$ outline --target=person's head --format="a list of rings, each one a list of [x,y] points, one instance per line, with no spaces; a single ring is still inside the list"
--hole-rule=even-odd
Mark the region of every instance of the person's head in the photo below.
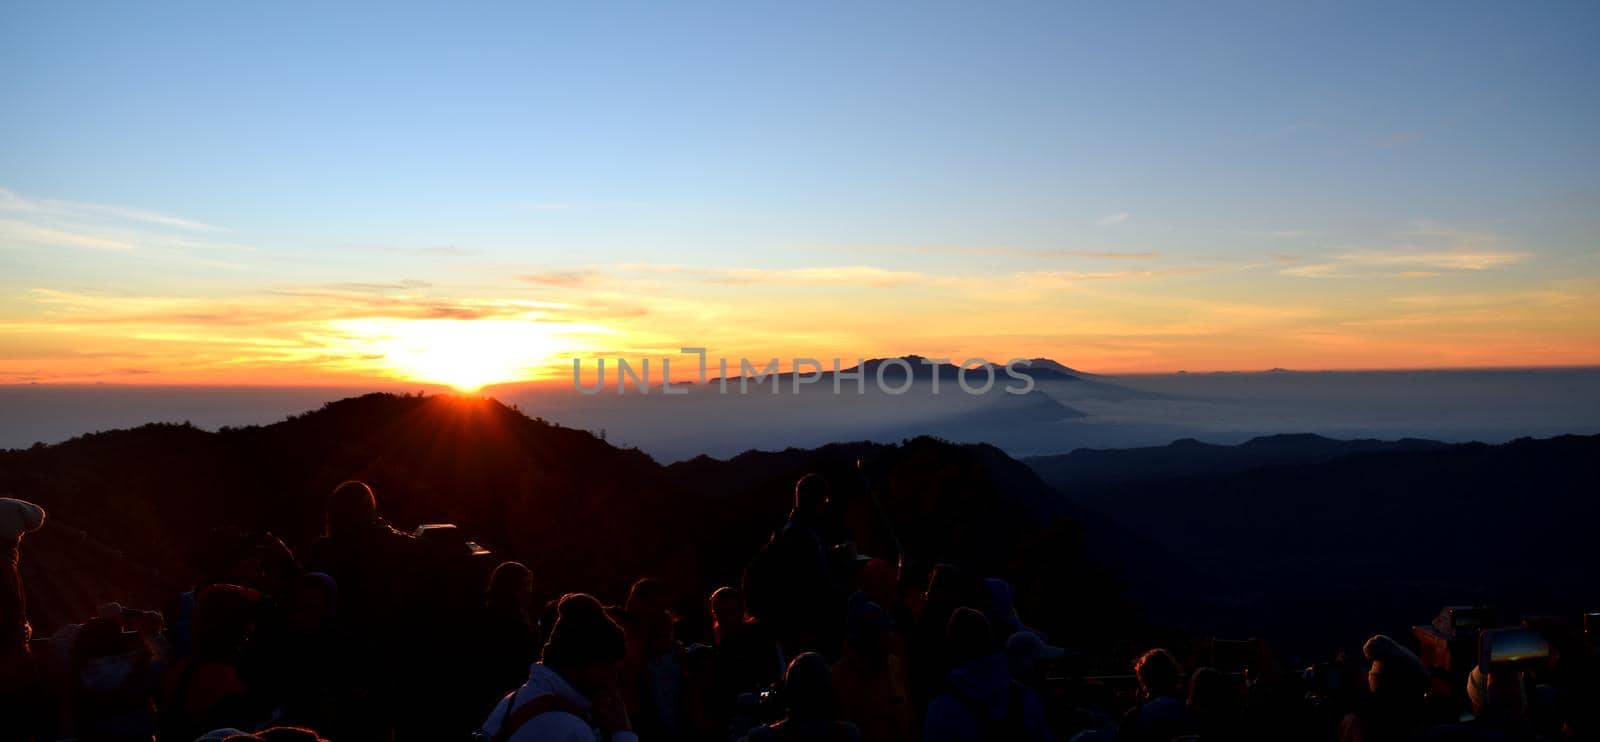
[[[204,588],[197,597],[193,621],[195,654],[209,659],[222,660],[230,658],[244,643],[254,628],[260,594],[255,590],[231,584],[215,584]]]
[[[850,650],[859,656],[874,659],[881,659],[889,654],[888,638],[893,622],[887,611],[877,603],[871,600],[867,593],[859,591],[851,596],[847,605],[846,628],[846,639]]]
[[[1212,666],[1195,669],[1190,679],[1187,707],[1192,711],[1201,712],[1217,712],[1232,708],[1238,699],[1238,695],[1226,675]]]
[[[857,584],[860,590],[865,591],[870,597],[872,601],[887,609],[895,605],[899,596],[898,570],[894,564],[882,558],[871,558],[862,566],[857,576]]]
[[[743,625],[745,611],[742,593],[737,588],[725,586],[717,589],[711,595],[708,602],[708,608],[711,615],[713,631],[720,643],[732,631]]]
[[[556,672],[587,698],[615,684],[619,667],[626,653],[626,641],[623,631],[608,615],[599,601],[589,594],[567,594],[558,603],[557,617],[542,652],[542,662]]]
[[[326,627],[332,623],[337,611],[337,584],[331,576],[320,572],[309,572],[296,578],[287,602],[289,627],[299,630],[307,631]]]
[[[486,592],[485,603],[491,606],[508,606],[526,612],[531,605],[534,584],[531,570],[521,563],[514,561],[500,563],[492,572]]]
[[[815,652],[807,652],[793,658],[784,675],[782,687],[783,700],[789,719],[817,719],[826,720],[832,718],[834,697],[831,679],[831,668],[825,658]]]
[[[1011,634],[1005,643],[1005,652],[1013,677],[1030,681],[1042,681],[1044,673],[1051,663],[1061,660],[1067,654],[1065,649],[1047,644],[1036,632],[1024,630]]]
[[[987,578],[981,581],[979,598],[983,609],[997,633],[997,638],[1003,639],[1023,629],[1023,625],[1016,613],[1014,591],[1007,581],[997,578]]]
[[[828,503],[830,495],[830,488],[828,482],[818,473],[809,473],[800,478],[796,483],[794,489],[794,508],[797,514],[803,514],[809,516],[816,516],[821,515]]]
[[[983,613],[972,608],[962,607],[953,612],[946,626],[946,645],[952,666],[961,666],[996,653],[996,647],[990,623]]]
[[[669,609],[671,600],[665,584],[660,580],[653,578],[641,578],[633,584],[625,606],[623,626],[629,640],[642,645],[647,653],[653,654],[668,650],[674,642],[674,619]]]
[[[625,604],[625,609],[630,615],[637,616],[655,612],[668,610],[670,601],[665,583],[658,579],[649,577],[637,579],[632,585]]]
[[[929,574],[928,585],[925,596],[930,607],[945,606],[960,606],[975,602],[976,582],[973,576],[954,564],[939,563],[935,565]]]
[[[1166,696],[1178,696],[1181,692],[1181,667],[1173,655],[1164,648],[1153,648],[1142,655],[1134,662],[1134,670],[1141,690],[1147,697]]]
[[[361,481],[351,480],[339,484],[331,494],[327,509],[327,522],[330,535],[336,535],[357,531],[374,523],[377,518],[377,507],[374,493],[370,486]]]
[[[1380,634],[1372,637],[1363,645],[1363,654],[1370,664],[1368,675],[1368,687],[1372,693],[1393,698],[1408,698],[1420,700],[1429,683],[1429,675],[1426,667],[1416,655],[1389,636]]]
[[[1479,665],[1474,667],[1468,677],[1467,691],[1475,716],[1503,720],[1515,720],[1525,717],[1527,702],[1522,673],[1514,668],[1492,668],[1487,672]]]

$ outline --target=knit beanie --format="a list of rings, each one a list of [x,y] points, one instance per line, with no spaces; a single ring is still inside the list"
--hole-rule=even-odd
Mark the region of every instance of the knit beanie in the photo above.
[[[42,507],[26,501],[0,496],[0,542],[15,542],[24,534],[38,530],[43,524],[46,514]]]
[[[591,595],[576,593],[563,596],[558,604],[558,618],[543,649],[542,660],[547,665],[571,667],[589,664],[620,662],[625,654],[625,639],[623,631],[606,613],[600,602]]]

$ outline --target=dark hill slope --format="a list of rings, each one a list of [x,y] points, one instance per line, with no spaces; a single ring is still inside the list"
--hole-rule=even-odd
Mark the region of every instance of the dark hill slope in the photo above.
[[[73,524],[122,554],[106,558],[149,567],[168,585],[193,579],[206,536],[212,528],[270,529],[301,554],[321,531],[325,497],[340,481],[359,477],[376,487],[382,513],[402,530],[427,522],[455,522],[502,557],[521,559],[534,568],[542,591],[590,590],[619,601],[630,579],[649,573],[681,587],[685,606],[698,607],[709,587],[737,581],[740,568],[785,514],[793,479],[813,466],[825,470],[842,493],[860,492],[848,463],[865,452],[880,470],[875,480],[886,506],[919,557],[957,559],[1022,580],[1033,579],[1029,564],[1049,565],[1097,579],[1079,592],[1109,602],[1112,588],[1086,558],[1066,500],[998,450],[919,439],[900,446],[830,447],[814,452],[752,454],[727,462],[699,460],[668,471],[636,450],[619,449],[590,434],[545,423],[492,400],[369,395],[340,401],[272,425],[207,432],[185,425],[163,424],[84,436],[58,445],[0,452],[0,491],[37,501],[51,511],[53,522]],[[61,539],[40,537],[31,552],[38,590],[78,596],[106,589],[82,574],[83,560]],[[861,529],[866,552],[889,553],[880,535]]]
[[[1565,436],[1543,440],[1523,439],[1500,445],[1468,444],[1356,453],[1314,463],[1266,466],[1239,472],[1131,481],[1106,487],[1093,506],[1122,525],[1153,538],[1208,577],[1236,604],[1233,619],[1239,631],[1296,626],[1307,635],[1357,635],[1378,630],[1404,631],[1406,621],[1423,622],[1443,604],[1492,603],[1512,613],[1592,611],[1600,597],[1600,569],[1591,547],[1595,525],[1600,522],[1600,436]],[[1395,623],[1374,625],[1380,615]]]
[[[59,445],[0,453],[0,489],[38,502],[63,522],[72,523],[138,561],[176,579],[190,579],[206,532],[219,526],[272,530],[300,552],[321,532],[324,497],[338,482],[355,477],[371,482],[379,493],[381,510],[395,525],[408,529],[423,522],[455,522],[507,555],[562,568],[544,571],[545,585],[557,590],[614,584],[646,567],[688,574],[695,567],[669,559],[686,551],[666,548],[670,532],[655,526],[673,509],[671,496],[659,486],[660,467],[640,452],[615,448],[587,433],[549,425],[489,400],[371,395],[328,404],[323,409],[268,426],[206,432],[184,425],[158,425],[84,436]],[[609,542],[612,534],[627,534],[630,548],[618,551]]]
[[[1135,604],[1142,618],[1169,618],[1174,607],[1198,588],[1189,570],[1152,543],[1083,508],[1042,482],[1031,470],[989,445],[955,445],[926,436],[893,445],[866,443],[831,444],[815,450],[750,451],[722,462],[702,456],[666,468],[673,487],[716,503],[700,527],[723,531],[740,522],[773,522],[786,512],[794,479],[808,471],[822,472],[834,485],[835,497],[844,502],[844,522],[864,552],[889,557],[894,554],[893,531],[919,571],[939,561],[952,561],[1008,578],[1020,589],[1026,616],[1059,629],[1127,633]],[[724,543],[731,549],[724,563],[755,548],[764,534],[745,533]]]
[[[1355,453],[1428,450],[1446,447],[1445,443],[1416,439],[1385,441],[1368,439],[1338,440],[1312,434],[1284,434],[1254,438],[1239,445],[1217,445],[1190,439],[1179,440],[1165,446],[1119,449],[1079,449],[1066,454],[1027,457],[1021,460],[1048,483],[1077,497],[1091,496],[1110,486],[1138,481],[1204,477],[1231,474],[1265,466],[1312,464]]]

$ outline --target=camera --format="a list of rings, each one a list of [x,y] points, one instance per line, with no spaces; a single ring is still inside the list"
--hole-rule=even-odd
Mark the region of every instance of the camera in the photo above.
[[[1479,666],[1485,669],[1500,667],[1512,667],[1523,668],[1547,663],[1551,655],[1549,642],[1535,629],[1524,626],[1483,630],[1479,636]]]

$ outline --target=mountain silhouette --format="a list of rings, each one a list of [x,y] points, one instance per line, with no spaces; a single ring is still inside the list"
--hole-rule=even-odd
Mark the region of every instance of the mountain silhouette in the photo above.
[[[1079,449],[1067,454],[1025,457],[1021,460],[1053,486],[1079,497],[1093,496],[1109,485],[1155,480],[1223,475],[1265,466],[1311,464],[1355,453],[1386,451],[1419,451],[1446,447],[1446,443],[1417,439],[1386,441],[1372,439],[1338,440],[1313,434],[1281,434],[1255,438],[1237,445],[1210,444],[1193,439],[1181,439],[1164,446],[1121,449]]]
[[[321,533],[325,498],[338,482],[356,477],[374,485],[382,514],[402,531],[424,523],[452,522],[499,556],[533,565],[542,591],[590,590],[617,597],[635,577],[653,574],[679,586],[686,607],[696,607],[713,586],[737,583],[745,561],[783,520],[795,477],[814,468],[829,475],[866,552],[894,558],[853,462],[865,456],[889,517],[920,564],[952,558],[1023,584],[1051,585],[1031,595],[1085,595],[1109,606],[1102,616],[1117,616],[1118,580],[1103,564],[1123,561],[1114,554],[1090,555],[1072,505],[1028,470],[996,449],[921,438],[894,445],[862,445],[744,456],[725,462],[703,459],[665,468],[637,450],[616,448],[594,434],[548,423],[490,399],[374,394],[335,402],[274,424],[207,432],[186,424],[158,424],[87,435],[60,444],[0,452],[0,491],[40,503],[55,522],[82,529],[145,576],[138,585],[109,584],[107,575],[91,574],[61,538],[28,539],[29,590],[68,597],[43,601],[53,615],[35,615],[39,627],[93,613],[92,599],[148,600],[149,591],[191,583],[198,573],[209,531],[219,527],[272,531],[299,554]],[[1084,622],[1064,604],[1034,606],[1042,618],[1075,628]],[[749,462],[763,462],[754,476]]]
[[[1500,445],[1439,443],[1430,441],[1341,441],[1297,435],[1259,438],[1233,448],[1183,440],[1161,448],[1082,452],[1030,462],[1047,477],[1116,523],[1163,545],[1197,572],[1211,593],[1232,601],[1218,630],[1284,634],[1290,627],[1302,639],[1400,630],[1446,605],[1494,604],[1510,615],[1581,613],[1600,590],[1600,574],[1584,556],[1600,507],[1593,484],[1600,479],[1600,435],[1521,439]]]
[[[928,358],[914,354],[892,358],[878,358],[866,360],[857,365],[840,368],[840,376],[861,373],[867,385],[876,385],[881,370],[884,386],[895,387],[904,384],[907,378],[906,368],[900,362],[910,366],[910,378],[916,383],[931,382],[935,379],[954,388],[958,384],[961,373],[960,366],[954,362],[930,363]],[[1038,381],[1072,381],[1081,378],[1079,373],[1051,360],[1040,358],[1016,366],[1017,372],[1026,374]],[[993,368],[996,388],[1004,386],[1012,379],[1006,373],[1007,363],[988,361]],[[966,374],[968,386],[982,386],[988,377],[978,365],[970,365]],[[824,366],[818,384],[830,387],[835,374],[830,363]],[[792,371],[776,375],[781,383],[791,383],[795,375]],[[755,379],[755,376],[731,376],[726,377],[730,382],[743,378]],[[846,386],[853,385],[855,381],[847,376],[839,382]],[[715,377],[707,383],[718,383],[724,377]]]
[[[49,527],[24,541],[23,564],[39,630],[82,618],[107,599],[145,606],[196,579],[211,529],[271,530],[300,554],[322,531],[325,499],[338,482],[357,477],[375,486],[382,514],[403,531],[425,523],[453,523],[496,555],[530,564],[545,598],[579,589],[618,599],[636,576],[656,575],[676,587],[682,610],[699,611],[710,588],[737,583],[745,562],[783,521],[796,477],[815,470],[830,480],[843,525],[863,553],[894,560],[896,540],[904,546],[911,575],[945,559],[1012,581],[1025,616],[1051,632],[1131,636],[1152,625],[1245,635],[1342,637],[1380,630],[1401,632],[1445,603],[1493,602],[1526,610],[1572,610],[1600,589],[1596,572],[1577,559],[1600,512],[1591,485],[1600,479],[1600,436],[1523,440],[1497,446],[1411,441],[1340,441],[1305,435],[1270,436],[1232,447],[1187,440],[1158,448],[1092,451],[1018,462],[993,446],[910,436],[898,443],[836,443],[818,448],[747,452],[722,461],[704,456],[664,467],[637,450],[616,447],[597,435],[544,422],[491,399],[374,394],[335,402],[270,425],[208,431],[170,422],[82,436],[60,444],[0,452],[0,492],[38,502],[52,513]]]

